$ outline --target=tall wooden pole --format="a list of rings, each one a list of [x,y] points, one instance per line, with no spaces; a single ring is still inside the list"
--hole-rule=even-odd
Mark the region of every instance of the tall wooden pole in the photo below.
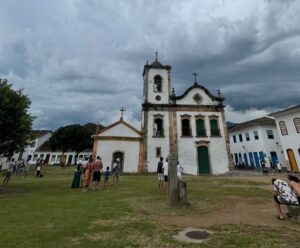
[[[176,205],[179,201],[179,194],[177,176],[177,158],[175,154],[173,153],[171,153],[168,157],[168,169],[169,167],[168,174],[169,172],[168,181],[168,199],[170,204],[172,205]]]

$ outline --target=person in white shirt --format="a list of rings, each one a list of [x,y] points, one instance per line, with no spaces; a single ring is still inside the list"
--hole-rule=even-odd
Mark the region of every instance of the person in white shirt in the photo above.
[[[179,162],[178,160],[177,167],[177,176],[178,180],[182,180],[182,176],[183,168],[179,163]]]
[[[168,181],[168,160],[166,157],[166,161],[163,165],[163,168],[164,180],[166,184]]]

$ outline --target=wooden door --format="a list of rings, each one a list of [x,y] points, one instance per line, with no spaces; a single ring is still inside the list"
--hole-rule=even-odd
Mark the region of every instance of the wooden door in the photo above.
[[[204,146],[200,146],[197,148],[198,154],[198,158],[199,174],[209,174],[210,172],[210,164],[209,160],[208,147]]]
[[[299,171],[296,160],[294,154],[293,150],[291,149],[287,149],[287,152],[291,168],[291,171],[295,172],[299,172]]]

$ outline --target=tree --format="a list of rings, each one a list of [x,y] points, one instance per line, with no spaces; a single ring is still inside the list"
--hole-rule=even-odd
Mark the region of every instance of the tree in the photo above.
[[[69,149],[76,152],[77,157],[80,152],[87,148],[90,148],[92,143],[92,138],[88,131],[82,126],[78,124],[72,124],[74,125],[70,125],[62,127],[61,127],[54,132],[49,141],[52,150],[56,150],[58,149],[62,151],[62,154],[60,163],[62,164],[64,153]]]
[[[30,99],[24,94],[22,89],[16,90],[12,90],[12,85],[8,83],[7,79],[0,79],[0,155],[7,157],[11,157],[14,153],[22,150],[25,146],[30,137],[30,133],[34,117],[28,113],[31,103]]]

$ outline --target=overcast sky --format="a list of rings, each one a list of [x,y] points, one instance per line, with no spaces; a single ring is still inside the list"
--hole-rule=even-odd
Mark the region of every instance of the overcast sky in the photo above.
[[[37,117],[34,123],[34,128],[47,128],[54,129],[63,125],[76,123],[99,122],[106,125],[120,118],[119,108],[126,108],[125,119],[138,127],[141,114],[142,88],[142,70],[146,61],[152,62],[155,58],[155,51],[158,50],[160,63],[172,65],[172,83],[178,95],[182,94],[193,82],[192,72],[198,72],[198,81],[214,94],[220,88],[226,98],[227,111],[226,116],[228,121],[238,122],[261,116],[279,109],[298,104],[300,100],[300,1],[226,0],[207,1],[193,0],[136,1],[60,0],[0,0],[0,77],[9,79],[15,89],[22,88],[32,101],[31,113]]]

